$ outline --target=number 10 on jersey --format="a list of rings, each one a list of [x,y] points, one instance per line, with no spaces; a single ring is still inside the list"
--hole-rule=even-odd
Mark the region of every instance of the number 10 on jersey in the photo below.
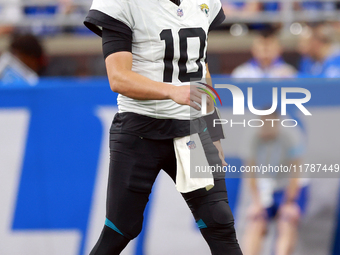
[[[203,73],[203,67],[201,62],[202,58],[203,60],[206,43],[206,35],[205,31],[201,28],[183,28],[178,31],[179,43],[180,57],[178,61],[178,65],[179,69],[178,78],[181,82],[187,82],[202,79]],[[163,76],[163,82],[170,82],[171,84],[174,70],[173,62],[174,58],[174,46],[175,48],[173,33],[171,29],[164,29],[160,34],[160,38],[165,41],[164,69]],[[199,44],[199,56],[195,61],[199,69],[195,72],[188,72],[187,68],[188,54],[188,38],[198,38]]]

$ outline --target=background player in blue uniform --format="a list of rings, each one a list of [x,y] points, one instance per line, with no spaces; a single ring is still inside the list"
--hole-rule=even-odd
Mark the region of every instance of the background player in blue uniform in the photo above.
[[[308,180],[297,174],[286,173],[282,171],[269,171],[266,173],[249,173],[253,178],[249,180],[252,200],[248,210],[248,216],[244,239],[244,253],[247,255],[254,255],[261,254],[261,250],[263,242],[270,220],[275,219],[277,226],[275,251],[274,255],[289,255],[293,253],[298,235],[298,225],[300,221],[301,214],[305,211],[307,187]],[[272,126],[271,122],[266,122],[265,119],[279,119],[277,112],[267,116],[263,116],[262,119],[265,123],[249,140],[249,148],[247,154],[247,161],[249,166],[269,166],[276,167],[293,165],[297,166],[301,163],[304,145],[302,143],[301,134],[295,129],[286,130],[277,125]]]

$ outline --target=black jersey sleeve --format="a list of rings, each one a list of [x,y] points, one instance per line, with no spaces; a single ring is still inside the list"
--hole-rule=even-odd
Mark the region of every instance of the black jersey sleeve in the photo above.
[[[220,26],[225,19],[225,15],[223,9],[221,8],[219,12],[210,25],[209,30],[210,31],[215,29]]]
[[[85,17],[84,25],[88,28],[93,32],[99,36],[102,36],[102,32],[103,28],[105,28],[114,31],[119,32],[128,36],[130,36],[132,33],[131,29],[124,23],[100,11],[96,10],[90,10],[86,18]]]

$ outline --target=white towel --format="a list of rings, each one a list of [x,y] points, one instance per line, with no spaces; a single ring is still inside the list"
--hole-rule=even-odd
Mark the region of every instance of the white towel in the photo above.
[[[191,178],[190,171],[197,171],[197,165],[202,169],[208,169],[209,165],[200,139],[197,133],[188,136],[174,139],[174,146],[176,155],[177,163],[176,187],[179,192],[184,193],[190,192],[202,188],[206,188],[206,190],[210,190],[214,185],[214,181],[212,173],[208,172],[202,173],[204,176],[204,178]]]

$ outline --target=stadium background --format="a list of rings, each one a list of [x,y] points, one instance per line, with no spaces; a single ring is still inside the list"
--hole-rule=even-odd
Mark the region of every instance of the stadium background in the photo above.
[[[20,79],[3,79],[0,88],[0,253],[12,255],[51,254],[80,255],[87,254],[98,236],[105,218],[105,199],[108,165],[108,130],[113,116],[117,110],[115,94],[110,91],[101,54],[101,41],[85,29],[81,24],[91,3],[87,1],[26,1],[15,0],[9,3],[2,1],[0,11],[1,19],[0,51],[6,52],[13,32],[32,33],[40,38],[46,51],[48,62],[44,74],[36,85],[29,85]],[[243,15],[229,16],[220,30],[211,33],[209,44],[209,67],[215,77],[227,77],[234,68],[251,57],[250,49],[255,33],[264,27],[273,26],[280,28],[280,39],[284,49],[283,58],[298,69],[300,56],[297,45],[305,22],[322,21],[330,22],[336,31],[338,27],[339,5],[336,1],[323,1],[334,5],[308,5],[297,10],[296,5],[307,1],[283,1],[278,5],[265,0],[263,4],[274,4],[255,11],[250,15]],[[169,179],[162,173],[158,179],[145,214],[145,226],[140,236],[130,244],[123,254],[209,254],[189,211]],[[340,179],[311,179],[307,211],[301,223],[300,238],[295,254],[340,255]],[[297,86],[308,88],[309,82],[313,100],[308,105],[313,113],[313,119],[305,119],[300,115],[309,143],[304,161],[313,160],[318,163],[339,163],[340,143],[338,133],[340,117],[339,80],[313,79],[313,81],[297,80]],[[241,179],[228,179],[227,183],[231,207],[234,212],[239,233],[244,231],[244,210],[248,194]],[[240,166],[242,162],[242,149],[235,137],[243,136],[238,129],[227,129],[227,139],[222,143],[229,164]],[[275,233],[270,230],[263,254],[269,254]],[[257,88],[259,93],[266,91],[266,81],[251,81],[251,86]],[[224,114],[230,114],[232,103],[226,103],[221,109]],[[323,95],[315,101],[313,95]],[[240,84],[243,89],[250,85]]]

